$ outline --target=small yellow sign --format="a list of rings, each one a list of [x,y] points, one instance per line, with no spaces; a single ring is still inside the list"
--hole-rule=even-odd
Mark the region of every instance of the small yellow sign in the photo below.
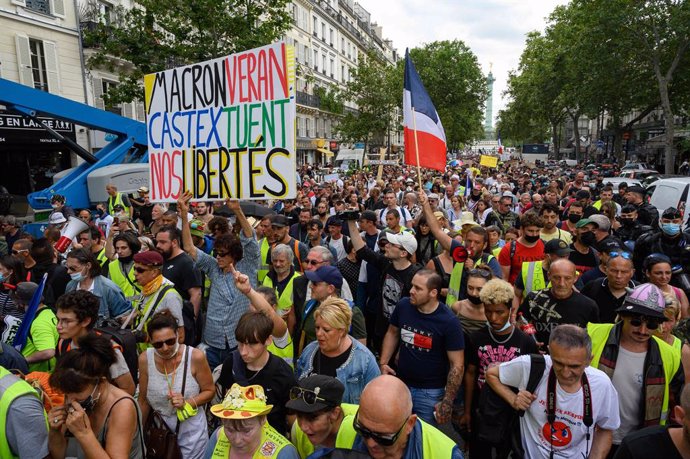
[[[497,157],[486,155],[481,155],[480,160],[480,165],[488,167],[493,168],[497,167],[498,159]]]

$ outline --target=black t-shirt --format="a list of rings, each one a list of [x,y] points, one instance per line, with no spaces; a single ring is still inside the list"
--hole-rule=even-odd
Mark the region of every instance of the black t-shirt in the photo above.
[[[672,440],[669,434],[669,428],[666,426],[652,426],[636,431],[632,432],[624,438],[615,455],[615,459],[647,459],[652,458],[675,459],[683,459]]]
[[[570,247],[573,250],[570,254],[568,259],[577,266],[576,268],[581,274],[585,272],[598,266],[599,262],[596,253],[596,251],[591,248],[587,254],[583,254],[578,251],[572,243]]]
[[[493,339],[487,327],[483,327],[470,335],[466,344],[465,356],[467,364],[471,364],[477,367],[477,379],[475,387],[478,387],[480,391],[485,383],[485,375],[488,368],[494,365],[510,361],[520,356],[538,352],[538,348],[533,338],[523,332],[519,328],[515,328],[512,336],[508,339],[508,335],[498,335],[492,331]],[[478,400],[479,395],[479,391],[475,390],[475,400]]]
[[[314,354],[312,364],[313,371],[312,374],[316,374],[330,376],[335,378],[337,375],[336,370],[344,364],[350,356],[352,348],[352,343],[345,352],[335,357],[328,357],[324,355],[318,349]]]
[[[273,410],[267,415],[269,424],[284,436],[287,430],[286,421],[286,412],[285,405],[289,399],[289,392],[291,388],[297,385],[297,381],[291,368],[284,360],[271,354],[265,366],[257,372],[248,370],[245,363],[241,361],[241,367],[244,372],[244,377],[233,373],[233,355],[240,355],[235,352],[224,361],[219,378],[217,382],[222,388],[222,393],[225,394],[235,382],[243,386],[255,384],[262,386],[267,398],[267,404],[273,405]]]
[[[203,286],[201,272],[194,266],[194,262],[188,254],[183,253],[164,262],[162,272],[163,276],[174,284],[177,291],[182,296],[183,300],[190,300],[188,290],[192,288]]]
[[[591,299],[579,292],[573,292],[571,296],[565,299],[557,299],[552,296],[550,289],[546,289],[535,292],[530,292],[523,301],[519,309],[527,320],[535,326],[537,340],[547,344],[552,329],[561,324],[574,324],[585,328],[588,322],[599,323],[599,313],[597,304]]]
[[[622,306],[626,296],[625,294],[619,298],[615,298],[608,287],[608,278],[600,278],[588,282],[581,291],[581,293],[592,299],[597,303],[599,311],[599,319],[601,323],[614,323],[617,315],[616,309]],[[635,283],[631,282],[629,287],[634,288]]]
[[[141,219],[145,227],[149,227],[153,223],[152,214],[152,210],[155,205],[151,204],[150,205],[146,205],[136,208],[138,214],[138,218]]]

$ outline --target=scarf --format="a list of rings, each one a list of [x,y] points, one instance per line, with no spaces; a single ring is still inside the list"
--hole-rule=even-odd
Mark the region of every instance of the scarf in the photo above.
[[[660,424],[666,382],[662,359],[657,342],[651,337],[644,365],[643,398],[640,410],[641,415],[640,428]],[[600,357],[598,369],[604,371],[612,379],[615,369],[620,344],[620,337],[622,326],[622,322],[614,326],[609,335]]]
[[[161,286],[163,282],[164,277],[160,274],[147,284],[142,287],[141,291],[144,296],[149,296],[156,292]]]

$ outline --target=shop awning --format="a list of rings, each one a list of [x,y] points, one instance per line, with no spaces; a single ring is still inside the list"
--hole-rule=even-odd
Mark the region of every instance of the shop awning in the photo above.
[[[338,154],[336,161],[354,160],[362,163],[364,153],[364,149],[341,149]]]
[[[317,148],[317,152],[318,151],[326,156],[326,157],[330,157],[334,155],[335,154],[331,151],[323,148]]]

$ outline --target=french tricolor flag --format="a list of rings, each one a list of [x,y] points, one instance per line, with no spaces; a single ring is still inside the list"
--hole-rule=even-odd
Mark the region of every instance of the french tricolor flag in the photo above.
[[[435,169],[441,171],[445,171],[446,161],[446,139],[444,130],[437,112],[419,76],[409,55],[409,50],[406,50],[405,63],[403,99],[404,125],[405,164]]]

